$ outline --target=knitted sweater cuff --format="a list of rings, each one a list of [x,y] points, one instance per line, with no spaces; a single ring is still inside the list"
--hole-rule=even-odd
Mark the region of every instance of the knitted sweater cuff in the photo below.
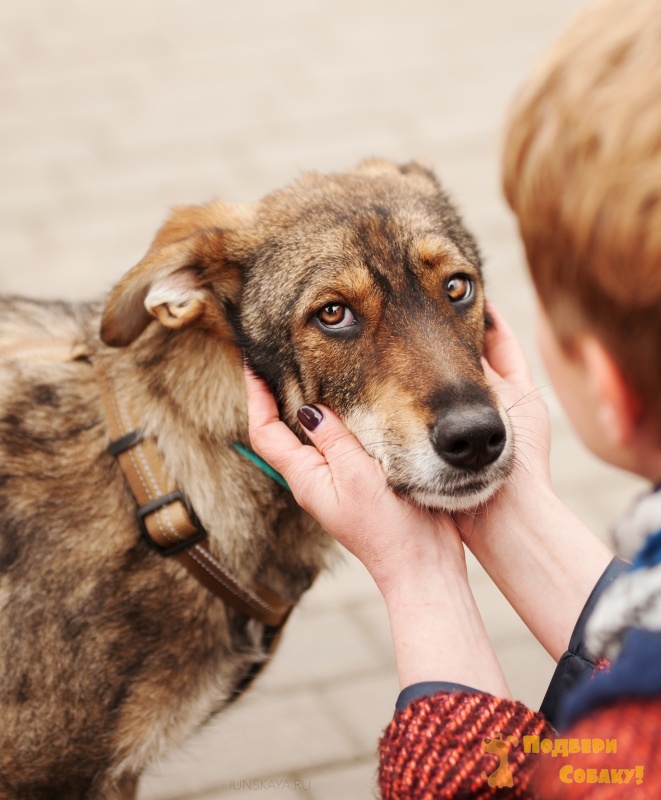
[[[421,697],[430,696],[440,692],[461,692],[473,694],[480,694],[480,690],[468,686],[463,684],[441,681],[428,681],[413,684],[402,690],[399,695],[396,702],[396,711],[404,710],[409,704]]]
[[[512,781],[512,787],[502,790],[503,800],[509,797],[529,797],[528,789],[536,764],[523,750],[523,736],[552,736],[552,730],[545,718],[517,701],[499,698],[486,694],[453,693],[443,692],[415,700],[395,715],[380,741],[380,757],[379,778],[382,800],[421,800],[427,798],[492,797],[496,780]],[[507,759],[500,758],[505,752]]]

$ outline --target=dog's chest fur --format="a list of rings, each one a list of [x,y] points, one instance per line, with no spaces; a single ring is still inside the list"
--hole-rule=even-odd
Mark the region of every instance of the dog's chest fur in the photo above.
[[[107,453],[108,437],[93,366],[87,357],[69,364],[35,360],[0,360],[0,648],[2,663],[0,687],[0,796],[39,796],[39,786],[59,797],[74,796],[97,775],[135,773],[172,743],[180,741],[227,703],[251,666],[266,657],[261,642],[262,626],[221,603],[176,563],[160,556],[140,537],[135,520],[135,504],[115,460]],[[203,373],[186,351],[185,336],[169,349],[159,330],[130,354],[113,355],[113,367],[141,413],[140,424],[156,436],[169,472],[192,501],[209,534],[212,552],[246,585],[261,585],[294,602],[309,585],[325,560],[326,537],[285,491],[243,459],[229,446],[233,438],[246,439],[241,372],[222,349],[206,354]],[[96,308],[0,299],[0,348],[22,340],[65,337],[80,342],[93,361],[98,349]],[[195,409],[197,422],[191,423],[188,410]]]

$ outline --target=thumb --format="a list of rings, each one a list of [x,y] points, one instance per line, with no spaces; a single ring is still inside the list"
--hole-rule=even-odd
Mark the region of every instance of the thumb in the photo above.
[[[364,449],[361,443],[332,410],[324,406],[304,405],[299,410],[297,414],[299,421],[306,431],[309,439],[323,456],[333,476],[334,483],[339,487],[359,476],[364,477],[380,470],[377,463]]]
[[[255,451],[265,458],[286,480],[297,501],[329,530],[338,515],[340,498],[356,493],[364,484],[365,479],[375,476],[383,483],[380,467],[367,454],[358,441],[337,416],[329,408],[306,405],[299,410],[298,417],[313,446],[301,444],[297,436],[280,420],[275,400],[263,382],[246,369],[245,373],[247,388],[250,439]]]
[[[492,323],[487,329],[485,336],[484,351],[484,357],[497,374],[508,380],[512,380],[518,378],[531,379],[530,370],[521,346],[510,326],[492,304],[488,303],[487,307]]]

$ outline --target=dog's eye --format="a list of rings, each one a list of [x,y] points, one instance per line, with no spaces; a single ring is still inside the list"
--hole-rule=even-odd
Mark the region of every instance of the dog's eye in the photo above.
[[[348,307],[338,303],[330,303],[319,310],[317,317],[323,326],[334,329],[345,328],[355,324],[356,320],[353,314]]]
[[[446,284],[446,292],[451,302],[455,303],[467,300],[471,298],[474,292],[474,281],[466,275],[461,274],[457,274],[450,277]]]

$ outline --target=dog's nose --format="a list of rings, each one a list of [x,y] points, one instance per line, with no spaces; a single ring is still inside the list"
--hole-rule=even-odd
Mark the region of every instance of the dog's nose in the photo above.
[[[441,412],[432,432],[432,442],[435,449],[442,458],[452,466],[473,471],[477,471],[495,461],[503,451],[506,441],[506,429],[499,413],[495,408],[487,404],[461,408],[453,407]]]

